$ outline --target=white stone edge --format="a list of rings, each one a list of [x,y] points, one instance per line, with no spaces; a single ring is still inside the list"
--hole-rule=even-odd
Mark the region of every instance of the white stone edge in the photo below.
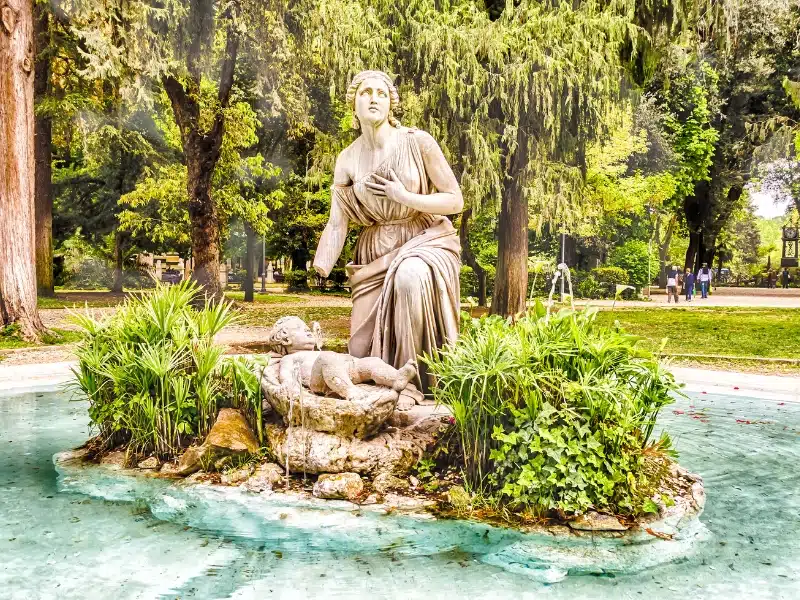
[[[694,393],[720,394],[725,395],[756,398],[769,401],[800,403],[800,377],[757,374],[672,366],[670,369],[678,381],[684,384],[684,391]]]
[[[800,377],[765,375],[672,366],[670,369],[678,381],[684,384],[684,391],[695,393],[721,394],[725,395],[757,398],[770,401],[800,403]],[[45,364],[15,365],[4,365],[0,362],[0,392],[46,391],[61,388],[73,379],[72,369],[77,366],[76,360]]]

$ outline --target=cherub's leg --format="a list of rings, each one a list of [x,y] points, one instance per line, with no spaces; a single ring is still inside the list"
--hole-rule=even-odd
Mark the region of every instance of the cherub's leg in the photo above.
[[[357,383],[372,381],[381,386],[391,387],[396,391],[402,391],[417,374],[417,363],[413,360],[408,360],[406,364],[399,370],[386,363],[382,360],[376,357],[368,357],[366,358],[356,359],[353,381]]]
[[[350,378],[351,365],[352,357],[331,352],[322,352],[314,365],[312,372],[316,377],[318,383],[320,376],[324,382],[326,387],[342,398],[349,399],[356,399],[362,395],[362,393]]]

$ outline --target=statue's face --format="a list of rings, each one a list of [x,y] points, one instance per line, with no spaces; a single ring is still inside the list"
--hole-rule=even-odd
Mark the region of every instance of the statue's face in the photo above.
[[[376,78],[368,78],[361,83],[355,97],[355,109],[356,115],[362,125],[370,124],[374,126],[380,124],[388,118],[390,110],[390,94],[388,86],[382,79]]]
[[[287,349],[288,353],[292,353],[300,351],[315,350],[317,343],[317,337],[308,326],[303,322],[298,320],[290,326],[288,332],[288,340]]]

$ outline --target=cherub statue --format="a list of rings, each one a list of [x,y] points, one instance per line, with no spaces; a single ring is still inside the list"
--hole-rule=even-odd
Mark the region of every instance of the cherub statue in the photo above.
[[[341,398],[353,401],[361,400],[367,393],[356,385],[371,382],[381,386],[387,387],[399,393],[418,375],[416,361],[408,360],[402,368],[397,369],[376,357],[357,358],[347,354],[317,350],[321,345],[321,337],[318,323],[313,323],[311,328],[297,316],[279,318],[270,333],[268,342],[273,353],[281,356],[277,369],[277,378],[280,384],[288,389],[293,389],[299,384],[316,394],[325,395],[333,394]]]

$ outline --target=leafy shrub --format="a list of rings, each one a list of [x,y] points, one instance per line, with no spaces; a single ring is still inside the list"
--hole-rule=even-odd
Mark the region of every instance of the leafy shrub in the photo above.
[[[345,267],[336,267],[332,269],[328,279],[333,285],[333,289],[338,290],[342,290],[348,283],[348,276]]]
[[[576,287],[577,296],[581,298],[592,299],[599,299],[605,296],[607,291],[607,286],[600,283],[593,275],[590,274],[582,278]]]
[[[477,277],[473,269],[467,265],[462,265],[460,271],[460,293],[462,299],[471,296],[477,296],[478,290],[478,284]]]
[[[458,342],[425,359],[439,383],[433,392],[437,400],[450,408],[462,440],[465,479],[473,489],[502,499],[514,508],[542,513],[548,511],[581,512],[590,507],[630,513],[640,512],[648,492],[659,482],[658,460],[649,460],[647,456],[661,457],[670,448],[667,437],[653,444],[650,439],[659,410],[672,401],[669,392],[678,387],[652,354],[638,346],[638,338],[595,323],[595,311],[574,312],[566,309],[548,317],[540,301],[533,312],[514,323],[495,316],[478,319],[462,318],[463,330]]]
[[[472,268],[467,265],[462,265],[460,273],[460,292],[463,299],[471,296],[477,298],[479,291],[479,283],[477,275]],[[494,282],[496,270],[494,266],[490,264],[483,267],[486,274],[486,280],[487,296],[491,296],[493,292]]]
[[[591,274],[598,282],[611,285],[617,285],[615,284],[625,285],[629,284],[630,278],[628,272],[620,267],[607,266],[605,267],[598,267],[592,270]]]
[[[85,256],[82,260],[71,263],[74,270],[62,272],[60,283],[67,289],[84,289],[88,290],[103,289],[110,289],[113,283],[114,275],[114,268],[101,259],[91,256]],[[132,289],[153,288],[154,282],[152,278],[135,270],[124,270],[122,275],[124,288]]]
[[[610,257],[611,265],[624,269],[628,275],[629,279],[628,283],[640,289],[650,284],[649,274],[650,278],[658,276],[659,270],[659,264],[657,258],[649,253],[647,243],[640,240],[629,240],[622,245],[614,249]]]
[[[284,276],[284,281],[287,285],[287,290],[292,291],[301,291],[309,289],[308,283],[309,273],[304,270],[287,271]]]
[[[88,397],[91,423],[98,428],[102,445],[107,448],[126,442],[135,454],[155,452],[161,456],[171,456],[196,437],[205,436],[215,420],[219,407],[230,406],[242,409],[261,440],[261,390],[254,363],[243,358],[223,359],[224,347],[213,343],[213,336],[235,319],[228,303],[207,304],[199,310],[192,307],[201,292],[196,282],[186,281],[175,285],[159,284],[154,291],[130,298],[112,315],[104,320],[96,320],[90,312],[74,315],[73,320],[82,328],[82,338],[76,350],[79,362],[74,387]]]

